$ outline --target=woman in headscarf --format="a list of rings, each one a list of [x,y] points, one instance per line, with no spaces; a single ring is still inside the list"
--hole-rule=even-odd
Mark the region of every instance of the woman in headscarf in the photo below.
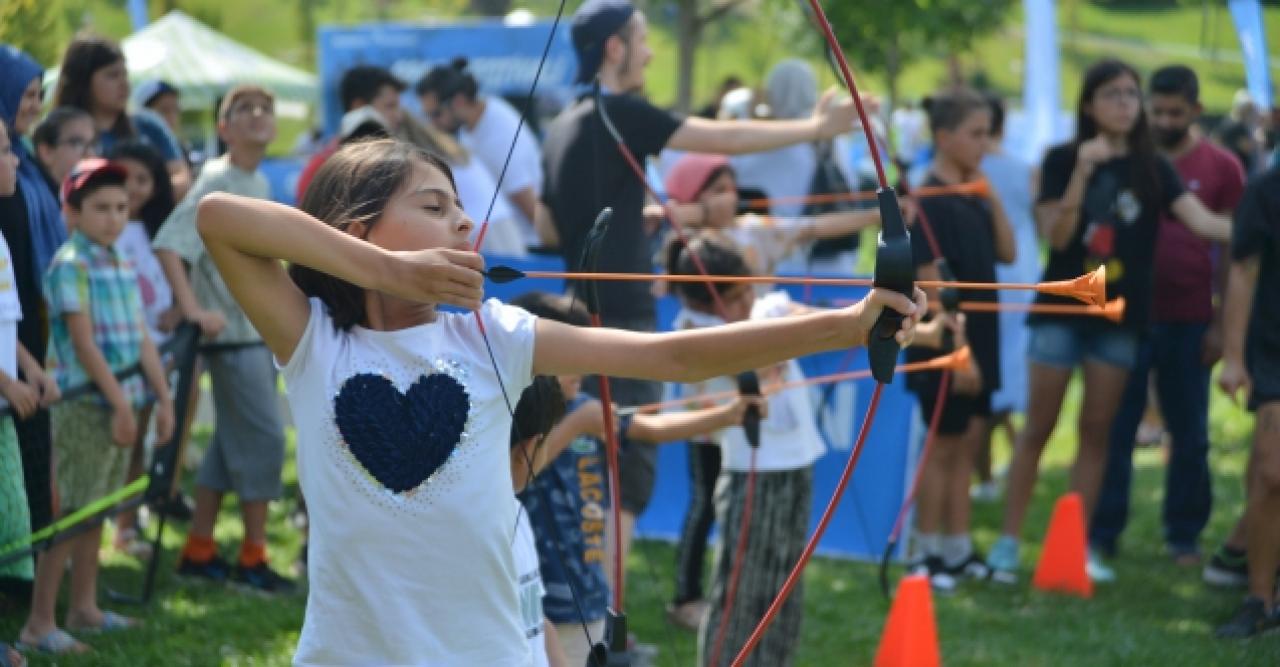
[[[68,236],[56,193],[56,188],[21,138],[35,126],[41,111],[42,68],[28,55],[12,47],[0,45],[0,117],[11,131],[12,149],[19,159],[16,190],[12,195],[0,198],[0,231],[9,247],[22,314],[18,327],[18,340],[42,366],[46,350],[44,299],[41,290],[42,277],[55,252]],[[15,420],[33,532],[51,522],[51,436],[49,412],[42,408],[27,420]]]

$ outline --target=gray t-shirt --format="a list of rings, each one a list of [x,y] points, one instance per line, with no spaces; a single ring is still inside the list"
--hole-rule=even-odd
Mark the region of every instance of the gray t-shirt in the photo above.
[[[270,191],[268,180],[259,171],[249,172],[234,166],[226,155],[206,162],[192,188],[167,219],[154,238],[153,247],[158,250],[170,250],[182,258],[190,267],[190,278],[193,291],[202,309],[220,311],[225,316],[226,326],[212,342],[216,345],[229,345],[261,342],[261,337],[231,294],[207,251],[196,229],[196,212],[200,199],[211,192],[224,192],[261,199],[269,199]]]

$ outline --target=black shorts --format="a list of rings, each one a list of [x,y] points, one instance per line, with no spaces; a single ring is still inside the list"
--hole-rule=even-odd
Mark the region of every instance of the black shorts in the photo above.
[[[1267,403],[1280,401],[1280,354],[1273,350],[1260,350],[1255,348],[1246,351],[1246,365],[1252,384],[1248,407],[1251,411],[1257,411],[1259,407]]]
[[[985,390],[976,395],[967,395],[951,393],[947,396],[942,410],[937,433],[943,435],[960,435],[967,430],[971,417],[990,417],[992,413],[991,404],[991,391]],[[937,389],[937,380],[915,391],[921,410],[921,417],[927,428],[932,418],[938,396]]]

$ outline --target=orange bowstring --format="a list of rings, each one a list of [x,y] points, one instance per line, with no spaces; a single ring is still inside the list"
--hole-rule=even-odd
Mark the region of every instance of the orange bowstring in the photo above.
[[[942,370],[956,370],[968,368],[972,362],[970,348],[966,346],[944,355],[923,361],[899,364],[894,371],[909,373]],[[871,371],[866,369],[847,371],[783,382],[776,382],[762,387],[762,395],[767,396],[789,389],[871,378]],[[736,397],[740,394],[736,390],[717,392],[668,400],[635,406],[617,411],[620,415],[629,414],[655,412],[668,408],[722,400]]]

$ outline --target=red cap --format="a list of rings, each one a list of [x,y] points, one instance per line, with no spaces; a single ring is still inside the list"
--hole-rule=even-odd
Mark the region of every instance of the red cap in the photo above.
[[[722,155],[687,153],[678,159],[667,174],[664,184],[669,197],[679,203],[691,203],[695,201],[699,192],[706,186],[712,174],[729,165],[728,159]]]
[[[81,159],[72,169],[62,184],[61,193],[61,199],[64,204],[92,179],[101,176],[111,176],[119,179],[122,183],[127,178],[128,172],[121,164],[98,157]]]

